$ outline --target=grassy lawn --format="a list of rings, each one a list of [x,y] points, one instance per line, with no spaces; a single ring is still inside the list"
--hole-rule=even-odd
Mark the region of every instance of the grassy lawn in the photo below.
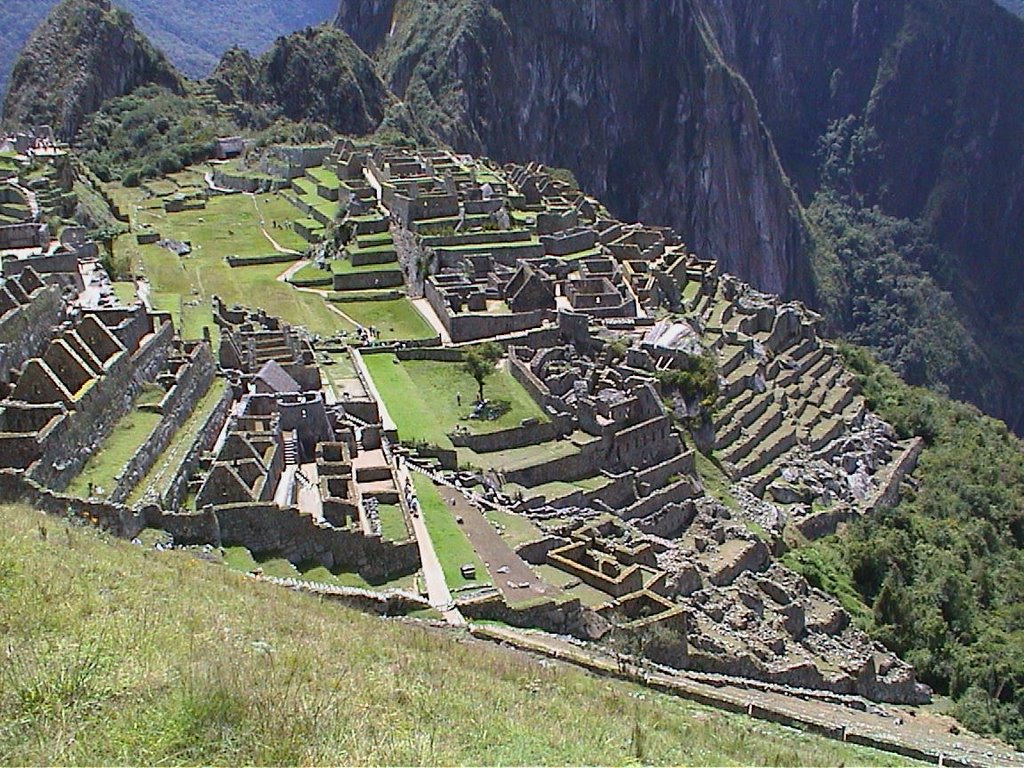
[[[256,196],[259,211],[264,221],[264,225],[271,237],[284,248],[300,251],[304,251],[308,246],[305,240],[294,231],[290,225],[291,221],[299,217],[300,212],[279,194],[271,193]],[[274,220],[279,224],[278,228],[273,227]]]
[[[145,274],[155,293],[178,295],[180,305],[199,299],[200,307],[179,306],[187,338],[197,338],[195,329],[212,323],[210,301],[213,295],[218,295],[228,304],[238,303],[252,307],[260,307],[294,325],[300,325],[317,334],[328,335],[344,330],[351,330],[351,326],[332,310],[320,295],[299,291],[276,279],[290,266],[286,264],[268,264],[231,268],[221,258],[212,258],[200,251],[183,258],[155,245],[139,247]],[[171,303],[170,310],[174,312],[173,300],[164,298]],[[194,313],[201,317],[192,320]]]
[[[476,554],[465,534],[457,523],[430,479],[419,473],[412,473],[412,478],[423,517],[449,589],[454,590],[467,585],[478,585],[486,583],[487,571],[483,563]],[[477,580],[467,580],[461,574],[460,569],[463,564],[473,564],[476,568]]]
[[[191,242],[194,255],[212,259],[221,259],[229,255],[251,256],[262,255],[273,249],[260,229],[258,212],[250,196],[238,194],[209,198],[205,210],[166,213],[161,210],[143,210],[138,213],[139,224],[149,224],[164,237]]]
[[[214,380],[206,394],[199,400],[191,415],[172,437],[171,442],[133,491],[128,500],[129,505],[138,502],[147,490],[152,489],[161,494],[192,446],[193,442],[226,388],[226,382],[219,378]]]
[[[171,312],[186,338],[200,338],[203,326],[212,325],[210,298],[218,294],[225,302],[260,307],[294,325],[301,325],[319,335],[329,335],[341,330],[352,330],[352,326],[330,308],[320,295],[296,291],[276,278],[288,268],[289,264],[269,264],[232,268],[223,260],[226,255],[266,255],[274,250],[259,227],[259,215],[250,195],[230,195],[211,199],[206,210],[167,214],[162,211],[140,210],[138,214],[139,223],[151,225],[165,237],[192,242],[193,252],[182,258],[157,245],[137,246],[132,235],[121,236],[115,244],[115,254],[129,256],[151,283],[154,307]],[[271,194],[256,197],[263,215],[272,218],[279,213],[294,216],[297,212],[278,196]],[[305,244],[285,229],[273,230],[275,238],[286,248]]]
[[[316,183],[330,189],[336,189],[340,187],[341,183],[334,171],[322,166],[312,167],[306,169],[306,174],[317,182]]]
[[[368,264],[356,266],[346,259],[333,259],[330,263],[331,269],[334,274],[346,274],[368,272],[391,272],[400,271],[400,268],[396,262],[385,264]]]
[[[314,264],[310,263],[302,267],[289,278],[289,282],[298,285],[321,285],[329,288],[332,284],[332,271],[321,269]]]
[[[434,338],[437,334],[407,298],[385,301],[339,302],[338,306],[344,313],[365,327],[374,327],[380,331],[382,340],[416,340]]]
[[[391,541],[399,542],[408,540],[410,536],[401,508],[397,505],[379,504],[378,509],[381,525],[382,538]]]
[[[0,620],[7,652],[0,655],[0,754],[9,765],[220,764],[658,764],[901,765],[901,758],[709,708],[559,664],[542,665],[529,656],[419,625],[377,619],[332,603],[252,580],[183,551],[160,552],[109,538],[22,507],[0,506]],[[642,750],[637,750],[637,729],[642,732]]]
[[[460,364],[434,361],[406,361],[399,364],[393,354],[364,355],[365,363],[403,439],[409,441],[424,441],[441,447],[452,448],[447,434],[460,424],[476,435],[518,426],[523,419],[532,417],[546,422],[547,417],[515,379],[505,371],[496,371],[485,383],[485,395],[491,401],[507,401],[511,406],[509,411],[493,422],[468,419],[477,390],[476,383]],[[461,394],[461,407],[456,400],[456,393]]]
[[[113,291],[119,302],[124,305],[129,305],[134,303],[137,298],[137,291],[135,282],[114,282],[112,285]]]
[[[82,469],[66,490],[69,494],[85,498],[89,496],[89,487],[91,483],[94,488],[94,495],[106,497],[114,489],[115,477],[162,419],[159,414],[139,411],[133,409],[116,423],[97,451],[92,454]]]

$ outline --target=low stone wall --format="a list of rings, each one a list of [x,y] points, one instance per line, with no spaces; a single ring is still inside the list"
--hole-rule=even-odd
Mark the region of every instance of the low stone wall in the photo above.
[[[382,616],[402,616],[413,612],[430,608],[430,602],[421,596],[402,590],[390,590],[380,591],[315,583],[298,579],[257,576],[257,580],[266,582],[341,603],[353,609]]]
[[[395,353],[399,360],[427,360],[456,363],[463,361],[463,354],[461,350],[449,347],[429,347],[431,348],[407,349],[400,349]]]
[[[370,582],[415,572],[420,566],[418,545],[413,541],[398,543],[386,542],[379,538],[317,522],[314,518],[295,509],[282,509],[272,504],[239,504],[219,506],[215,509],[222,544],[244,546],[257,555],[270,554],[284,558],[295,564],[315,562],[329,569],[338,568],[359,573]]]
[[[537,602],[525,603],[519,606],[509,605],[498,593],[481,597],[456,601],[457,608],[469,619],[497,621],[516,627],[540,629],[562,635],[569,635],[586,640],[600,639],[611,627],[607,622],[595,613],[582,607],[579,600],[574,598],[560,603],[550,599]]]
[[[619,509],[627,506],[636,500],[634,483],[631,475],[625,475],[617,478],[604,487],[590,491],[579,491],[550,501],[550,506],[557,509],[562,509],[576,507],[584,508],[593,506],[597,502],[601,502],[610,509]]]
[[[439,315],[442,323],[446,327],[453,342],[471,341],[531,330],[539,327],[552,314],[545,309],[527,312],[498,315],[467,313],[453,315],[446,312]]]
[[[466,447],[478,453],[485,453],[534,445],[555,440],[564,434],[554,422],[549,421],[530,425],[524,425],[485,434],[451,433],[447,436],[456,447]]]
[[[132,539],[145,527],[144,517],[123,505],[104,501],[89,501],[62,494],[46,488],[18,470],[5,469],[0,471],[0,500],[9,503],[25,503],[36,509],[55,516],[77,518],[94,525],[118,537]]]
[[[188,420],[197,402],[206,394],[214,379],[216,368],[209,346],[201,343],[196,349],[192,360],[182,372],[181,376],[163,401],[163,417],[144,443],[138,448],[117,478],[116,484],[109,497],[112,502],[124,502],[171,442],[178,429]]]
[[[404,285],[404,277],[400,269],[392,269],[390,270],[380,270],[364,271],[333,275],[333,289],[337,291],[367,290],[377,288],[389,288]]]
[[[601,455],[605,441],[597,441],[583,446],[581,453],[552,460],[544,463],[506,472],[504,476],[506,481],[529,487],[540,485],[557,480],[571,481],[591,476],[597,467],[601,466]]]
[[[289,263],[295,262],[301,256],[291,253],[275,253],[257,256],[227,256],[225,260],[232,267],[242,267],[268,264]]]

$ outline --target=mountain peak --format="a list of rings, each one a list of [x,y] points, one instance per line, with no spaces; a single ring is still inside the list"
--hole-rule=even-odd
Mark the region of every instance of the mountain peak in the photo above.
[[[72,138],[87,115],[94,111],[107,99],[128,93],[144,83],[155,83],[179,92],[182,87],[181,78],[169,62],[136,28],[131,14],[112,6],[110,0],[63,0],[34,31],[14,66],[4,112],[7,121],[16,124],[50,124],[62,138]]]

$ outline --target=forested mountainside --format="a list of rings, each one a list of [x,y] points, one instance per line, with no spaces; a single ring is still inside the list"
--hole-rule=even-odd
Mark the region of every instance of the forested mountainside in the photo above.
[[[203,77],[210,73],[225,50],[231,46],[238,46],[257,54],[264,52],[278,36],[328,20],[337,9],[337,0],[294,0],[286,3],[273,0],[121,0],[115,4],[133,13],[138,26],[168,57],[182,72],[191,77]],[[57,5],[58,0],[7,0],[0,4],[0,101],[6,92],[8,77],[16,56],[37,24]]]
[[[1024,409],[1016,395],[1022,389],[1024,264],[1020,258],[1024,170],[1019,150],[1023,136],[1024,28],[989,0],[900,0],[896,2],[684,0],[655,4],[525,2],[468,0],[452,3],[343,0],[336,22],[377,60],[380,76],[411,110],[415,124],[457,147],[506,159],[525,156],[572,169],[585,187],[605,199],[617,215],[669,224],[679,229],[695,249],[763,288],[810,300],[824,312],[832,328],[870,346],[912,382],[937,386],[957,397],[970,399],[1020,430]],[[864,256],[876,267],[907,276],[896,285],[879,285],[863,271]],[[913,231],[917,249],[901,249],[890,235],[893,228]]]
[[[373,62],[344,32],[327,26],[317,26],[278,39],[270,50],[258,59],[241,49],[233,49],[227,52],[209,79],[215,94],[226,105],[246,105],[263,113],[299,121],[310,120],[328,125],[337,132],[361,135],[372,132],[382,122],[387,107],[396,100],[377,75]]]
[[[74,0],[61,4],[36,28],[14,66],[11,77],[11,87],[4,104],[5,119],[14,123],[51,125],[59,136],[70,140],[78,132],[86,116],[96,111],[105,100],[131,92],[140,85],[154,83],[179,92],[183,87],[180,76],[169,63],[135,27],[130,14],[112,6],[109,0]]]

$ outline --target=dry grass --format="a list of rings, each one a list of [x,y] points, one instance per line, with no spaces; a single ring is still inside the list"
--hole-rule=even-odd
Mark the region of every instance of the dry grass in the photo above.
[[[530,657],[472,641],[462,634],[368,617],[316,599],[256,582],[187,553],[163,553],[106,538],[21,507],[1,507],[0,522],[0,764],[399,764],[664,763],[818,765],[895,763],[892,757],[696,706],[557,665],[543,666]]]

